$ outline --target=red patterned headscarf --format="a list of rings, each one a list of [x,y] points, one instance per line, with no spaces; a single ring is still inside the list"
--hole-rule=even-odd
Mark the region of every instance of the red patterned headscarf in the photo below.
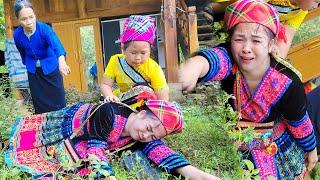
[[[145,104],[161,122],[164,127],[166,131],[167,135],[173,133],[179,132],[182,131],[183,127],[183,121],[182,112],[180,107],[178,103],[174,102],[169,102],[162,100],[149,100],[145,102]]]
[[[226,9],[224,20],[227,28],[229,30],[236,26],[237,24],[242,23],[255,23],[260,24],[266,27],[272,31],[279,40],[283,40],[286,41],[284,28],[282,27],[280,23],[279,16],[277,15],[277,11],[270,5],[267,3],[260,0],[239,0],[234,3],[228,6]]]
[[[145,41],[153,45],[156,33],[155,19],[151,17],[147,16],[137,15],[131,15],[130,17],[126,19],[124,23],[124,27],[122,35],[120,36],[120,40],[122,44],[123,44],[130,41]]]

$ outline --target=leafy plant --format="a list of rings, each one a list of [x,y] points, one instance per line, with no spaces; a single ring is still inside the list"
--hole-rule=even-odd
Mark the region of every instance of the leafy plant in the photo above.
[[[0,1],[0,50],[4,50],[4,44],[6,36],[5,37],[6,31],[5,23],[4,12],[3,1],[1,0]]]
[[[31,114],[26,110],[22,111],[18,105],[18,101],[13,97],[12,91],[16,91],[13,89],[9,90],[12,92],[7,91],[12,87],[10,87],[10,83],[8,78],[2,78],[0,82],[0,104],[1,108],[0,119],[0,130],[1,128],[0,135],[0,141],[2,141],[8,139],[11,128],[17,117],[22,117],[26,115],[27,114]],[[8,96],[8,97],[5,96],[9,95]]]
[[[8,72],[8,68],[4,65],[2,66],[0,66],[0,73],[7,73]]]
[[[213,32],[214,36],[214,41],[215,39],[216,44],[218,44],[226,42],[227,38],[228,38],[228,34],[225,30],[223,26],[223,21],[218,21],[220,22],[214,22],[212,25]]]
[[[251,161],[247,160],[244,160],[242,161],[243,165],[243,170],[244,168],[242,178],[244,180],[258,180],[260,179],[259,174],[259,169],[255,169],[254,166],[254,165]]]
[[[196,94],[188,95],[182,104],[184,119],[184,132],[175,135],[169,136],[165,138],[170,147],[177,151],[182,153],[193,165],[207,172],[221,177],[227,179],[241,179],[241,175],[242,169],[240,165],[241,160],[236,148],[230,135],[230,130],[234,128],[237,115],[230,106],[226,106],[226,102],[232,97],[228,95],[220,89],[220,84],[217,82],[213,82],[209,83],[203,84],[196,88]]]
[[[29,174],[21,171],[17,168],[13,168],[5,166],[4,161],[5,163],[4,154],[5,148],[4,148],[0,150],[0,176],[2,180],[19,179],[31,179]]]

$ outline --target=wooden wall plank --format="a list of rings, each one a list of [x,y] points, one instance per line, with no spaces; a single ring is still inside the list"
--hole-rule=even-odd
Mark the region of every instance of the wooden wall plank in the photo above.
[[[11,39],[12,37],[13,39],[13,23],[12,19],[16,18],[15,17],[12,7],[13,6],[12,2],[8,0],[5,0],[3,1],[4,5],[5,23],[6,29],[6,37]]]
[[[165,55],[167,71],[167,80],[169,83],[173,83],[178,81],[178,74],[177,76],[178,68],[178,56],[177,41],[176,20],[176,1],[174,0],[164,0],[164,10],[163,14],[164,18],[164,27],[165,35],[164,33],[165,51]]]
[[[34,7],[38,20],[47,22],[51,23],[69,21],[78,20],[88,18],[98,18],[119,16],[123,16],[133,14],[144,13],[159,12],[162,2],[161,0],[80,0],[80,2],[85,4],[85,11],[79,14],[79,8],[77,4],[78,0],[30,0]],[[18,25],[13,13],[12,11],[10,18],[14,26]],[[12,4],[13,4],[14,0],[6,0]],[[81,9],[84,10],[83,4],[81,4]],[[10,6],[11,11],[12,10],[13,6]],[[86,11],[86,15],[82,13]]]
[[[77,0],[78,15],[80,18],[86,18],[87,16],[86,4],[85,0]]]
[[[65,12],[65,8],[66,4],[65,4],[64,0],[55,0],[54,3],[55,9],[54,7],[55,11],[53,12]]]

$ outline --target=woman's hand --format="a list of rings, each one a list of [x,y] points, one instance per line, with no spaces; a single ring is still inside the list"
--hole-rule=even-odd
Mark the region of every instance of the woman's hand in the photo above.
[[[114,95],[109,95],[111,96],[106,96],[104,100],[104,102],[120,102],[119,98],[118,97]]]
[[[60,56],[59,59],[59,69],[60,73],[64,76],[69,74],[71,72],[69,67],[66,63],[65,58],[64,56]]]
[[[315,166],[318,161],[317,148],[315,148],[315,149],[305,154],[305,163],[307,170],[308,171],[310,172]]]
[[[209,64],[207,60],[204,57],[200,56],[197,56],[190,58],[188,61],[180,66],[178,77],[179,77],[179,82],[180,82],[182,86],[182,90],[188,91],[188,92],[193,90],[194,89],[199,78],[200,78],[206,75],[206,74],[209,70]]]
[[[198,179],[205,180],[222,180],[218,177],[204,172],[199,176],[200,178]]]
[[[220,178],[216,176],[209,174],[191,165],[186,165],[188,166],[181,167],[176,169],[177,173],[178,173],[185,177],[189,178],[191,180],[220,180]]]
[[[116,177],[114,176],[109,176],[108,179],[111,180],[116,180]]]

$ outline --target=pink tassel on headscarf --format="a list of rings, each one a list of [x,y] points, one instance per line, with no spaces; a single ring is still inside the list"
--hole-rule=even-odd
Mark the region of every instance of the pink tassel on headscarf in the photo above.
[[[139,93],[137,97],[136,96],[137,102],[142,101],[153,100],[157,100],[157,97],[154,92],[150,91],[144,91],[140,93]]]
[[[282,24],[280,24],[280,26],[277,40],[280,42],[283,41],[286,43],[287,43],[286,30],[284,25]]]

